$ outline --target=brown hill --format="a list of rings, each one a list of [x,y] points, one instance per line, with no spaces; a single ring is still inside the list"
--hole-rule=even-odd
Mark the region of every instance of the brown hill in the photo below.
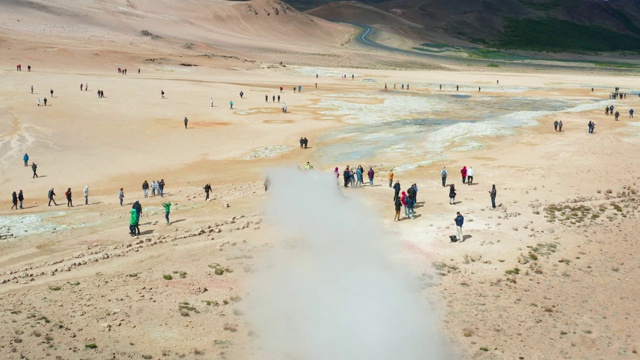
[[[216,0],[193,0],[189,1],[149,0],[78,1],[66,0],[6,0],[0,2],[0,18],[4,24],[1,31],[4,36],[23,34],[38,37],[42,35],[88,38],[92,36],[96,39],[105,34],[118,34],[128,36],[140,36],[141,31],[145,30],[144,35],[160,40],[184,43],[202,43],[207,45],[228,48],[246,47],[251,48],[272,48],[287,44],[314,46],[335,45],[344,39],[345,27],[298,12],[279,0],[254,0],[243,2]]]

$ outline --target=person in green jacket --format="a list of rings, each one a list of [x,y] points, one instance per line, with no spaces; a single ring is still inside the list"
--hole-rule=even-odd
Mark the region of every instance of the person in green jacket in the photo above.
[[[136,228],[138,220],[137,212],[136,209],[131,209],[130,214],[130,226],[129,224],[130,233],[131,237],[136,236]]]
[[[170,202],[166,202],[162,204],[164,205],[163,206],[165,211],[165,218],[168,226],[170,223],[169,219],[171,203]]]

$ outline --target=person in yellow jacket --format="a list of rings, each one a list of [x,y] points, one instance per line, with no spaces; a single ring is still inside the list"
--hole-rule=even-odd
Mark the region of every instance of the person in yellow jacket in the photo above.
[[[389,187],[393,187],[393,181],[394,175],[393,170],[390,170],[388,175],[389,183]]]

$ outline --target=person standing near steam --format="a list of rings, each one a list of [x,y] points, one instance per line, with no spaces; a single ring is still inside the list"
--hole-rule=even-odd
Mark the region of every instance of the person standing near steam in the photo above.
[[[400,194],[401,186],[399,182],[400,181],[396,181],[396,182],[393,187],[394,191],[394,196],[393,201],[394,201],[398,198]]]
[[[343,173],[343,177],[344,185],[345,188],[348,187],[350,179],[351,173],[349,165],[348,164]]]

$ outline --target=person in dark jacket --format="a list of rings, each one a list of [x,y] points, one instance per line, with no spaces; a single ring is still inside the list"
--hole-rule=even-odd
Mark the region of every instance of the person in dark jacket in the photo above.
[[[373,182],[375,173],[371,165],[370,167],[367,174],[369,179],[369,182],[370,186],[373,186]]]
[[[65,192],[65,194],[67,201],[67,206],[69,207],[73,207],[72,200],[72,193],[71,188],[67,188],[69,189]]]
[[[12,197],[12,205],[11,209],[18,209],[17,203],[18,205],[18,200],[17,193],[14,191],[13,190]]]
[[[144,198],[147,198],[148,194],[149,187],[149,183],[145,180],[142,185],[143,192],[144,196]]]
[[[492,205],[492,208],[496,208],[496,205],[495,200],[497,195],[497,191],[495,185],[496,184],[492,185],[492,189],[489,191]]]
[[[48,193],[48,197],[49,201],[48,206],[51,206],[51,202],[53,202],[57,207],[57,203],[56,203],[54,198],[56,195],[54,191],[54,188],[51,188]]]
[[[400,219],[400,212],[402,207],[402,203],[399,197],[395,201],[395,214],[394,221],[399,221]]]
[[[457,233],[458,240],[461,242],[464,242],[463,232],[462,231],[462,227],[464,222],[464,218],[459,211],[458,213],[457,211],[457,215],[454,219],[456,225]]]
[[[349,166],[348,164],[343,173],[343,177],[344,185],[345,188],[348,187],[350,181],[351,173]]]
[[[24,199],[23,192],[21,189],[18,194],[19,208],[19,209],[23,209],[23,203]]]
[[[33,162],[31,167],[33,172],[33,177],[31,178],[38,178],[37,171],[37,165],[34,163]]]
[[[206,196],[205,201],[208,201],[209,199],[210,193],[212,189],[211,188],[210,184],[207,183],[204,187],[204,189]]]
[[[450,187],[449,196],[450,200],[450,204],[455,204],[456,191],[455,190],[454,184],[451,184]]]
[[[401,188],[399,181],[396,181],[396,182],[393,187],[394,191],[394,196],[393,200],[395,203],[395,201],[399,196]]]

